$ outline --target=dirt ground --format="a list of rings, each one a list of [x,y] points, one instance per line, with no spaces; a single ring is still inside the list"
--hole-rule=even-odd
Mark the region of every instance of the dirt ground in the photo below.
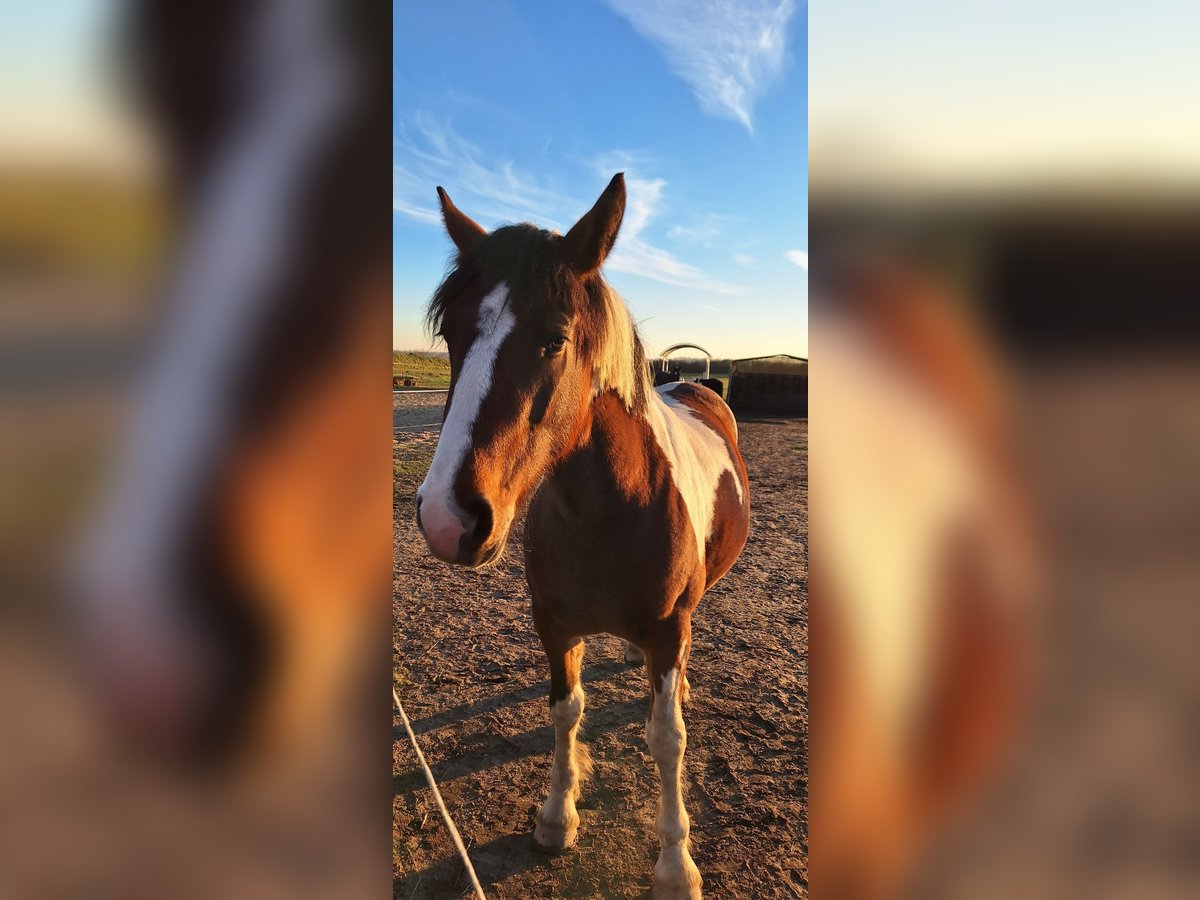
[[[532,844],[533,817],[547,790],[553,740],[547,707],[548,671],[531,621],[517,530],[504,560],[484,573],[451,568],[428,556],[414,522],[414,496],[436,445],[437,431],[397,430],[394,443],[394,682],[489,898],[648,897],[658,845],[654,827],[658,794],[657,774],[643,738],[649,693],[644,671],[623,664],[621,641],[603,635],[588,639],[583,675],[587,706],[582,735],[596,769],[578,804],[581,822],[577,846],[555,857],[537,853]],[[730,573],[704,597],[694,619],[690,704],[684,710],[688,732],[685,799],[692,818],[692,850],[709,898],[803,897],[807,895],[807,419],[740,420],[740,440],[750,477],[752,524],[747,547]],[[398,718],[393,729],[393,897],[459,897],[469,886]],[[442,395],[394,395],[394,427],[439,421]]]

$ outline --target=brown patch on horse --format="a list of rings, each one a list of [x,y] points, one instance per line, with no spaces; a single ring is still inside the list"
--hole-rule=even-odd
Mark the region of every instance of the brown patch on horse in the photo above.
[[[693,412],[703,426],[710,428],[724,439],[735,472],[723,472],[717,484],[711,532],[707,539],[705,556],[706,576],[705,590],[711,587],[728,572],[740,554],[748,536],[749,481],[744,462],[738,449],[736,422],[731,410],[717,394],[705,387],[685,382],[673,387],[669,392],[671,397]]]
[[[718,483],[717,501],[714,510],[713,528],[706,547],[706,579],[705,590],[710,588],[727,573],[739,557],[748,537],[749,529],[749,519],[746,513],[748,501],[739,497],[734,481],[734,475],[728,471],[723,473]],[[743,498],[748,487],[744,472],[744,465],[739,457],[735,460],[740,469],[744,487]]]
[[[601,463],[614,477],[615,485],[622,498],[648,506],[654,492],[659,488],[663,474],[661,468],[652,467],[651,454],[654,438],[647,422],[631,419],[615,396],[605,395],[597,398],[592,408],[592,437]],[[604,498],[597,498],[598,506]]]

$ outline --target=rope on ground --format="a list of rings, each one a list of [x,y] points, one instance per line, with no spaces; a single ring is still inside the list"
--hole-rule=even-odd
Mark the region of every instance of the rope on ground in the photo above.
[[[393,685],[393,698],[413,748],[424,771],[425,777],[439,808],[441,815],[461,858],[479,900],[487,900],[477,877],[461,837],[452,819],[436,783],[433,775],[418,744],[414,733],[396,690]]]

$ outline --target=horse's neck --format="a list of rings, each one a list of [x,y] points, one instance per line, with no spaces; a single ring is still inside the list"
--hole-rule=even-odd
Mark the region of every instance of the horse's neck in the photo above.
[[[646,412],[631,412],[614,392],[603,392],[593,400],[588,424],[576,446],[555,469],[548,484],[558,497],[568,515],[591,516],[611,505],[623,503],[632,494],[645,491],[656,465]],[[656,393],[651,390],[648,404],[662,404]]]

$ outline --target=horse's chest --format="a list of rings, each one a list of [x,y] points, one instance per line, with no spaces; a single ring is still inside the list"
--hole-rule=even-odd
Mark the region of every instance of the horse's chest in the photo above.
[[[690,529],[675,522],[686,514],[664,498],[651,509],[637,515],[625,510],[598,509],[573,521],[557,516],[553,510],[532,510],[525,534],[527,574],[534,596],[553,603],[562,615],[591,630],[611,630],[615,620],[635,620],[647,615],[662,617],[702,571]]]

